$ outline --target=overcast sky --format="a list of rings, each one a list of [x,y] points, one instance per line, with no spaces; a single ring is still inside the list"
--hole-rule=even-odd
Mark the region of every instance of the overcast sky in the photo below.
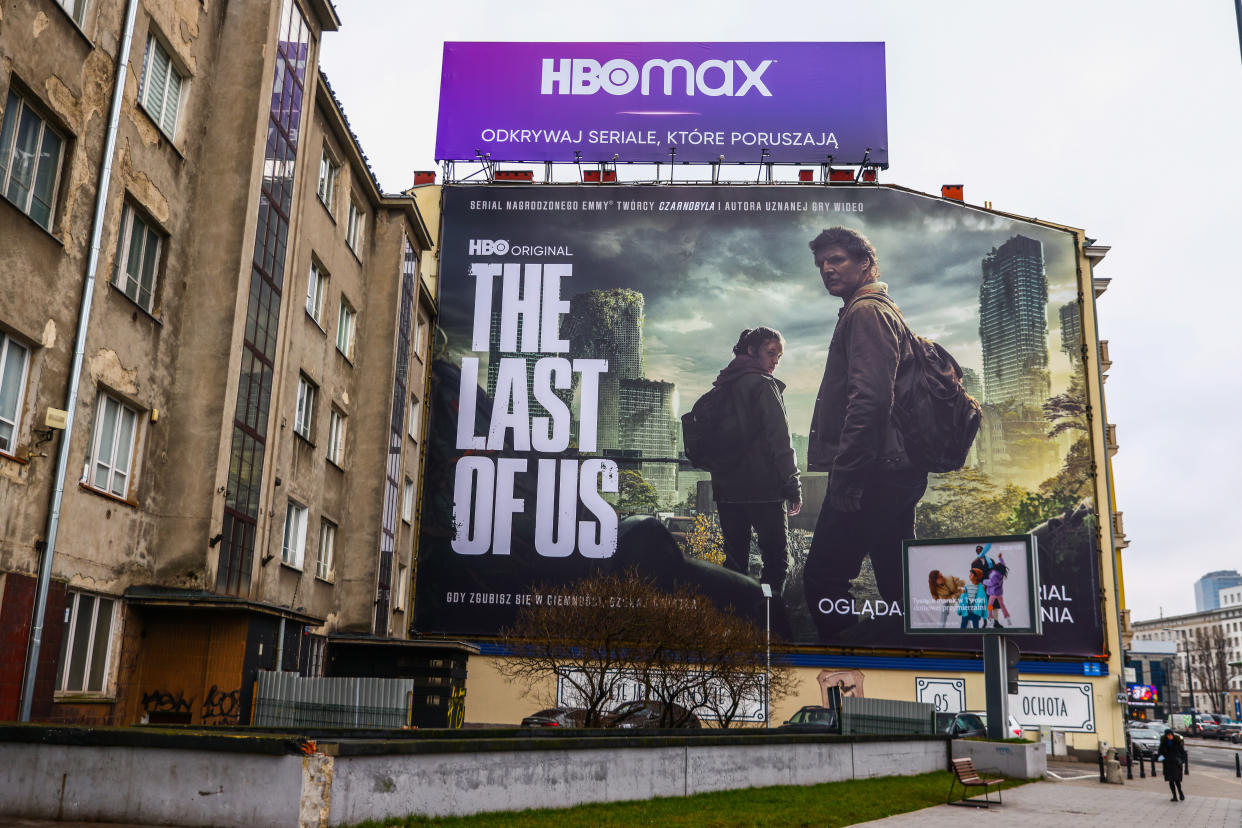
[[[712,3],[624,2],[588,7],[561,2],[477,0],[465,6],[393,0],[335,0],[343,27],[324,37],[321,62],[385,191],[409,187],[414,170],[433,169],[442,44],[444,40],[587,41],[882,41],[886,43],[890,167],[879,180],[935,194],[943,183],[964,184],[967,202],[1081,228],[1111,250],[1094,275],[1114,280],[1099,302],[1099,328],[1115,362],[1105,388],[1108,420],[1117,425],[1120,450],[1113,463],[1117,501],[1131,546],[1123,553],[1126,601],[1135,620],[1194,611],[1193,582],[1209,570],[1242,568],[1237,522],[1242,432],[1234,417],[1242,405],[1238,314],[1242,221],[1236,193],[1242,182],[1242,68],[1233,3],[1228,0],[1186,0],[1176,6],[1144,0],[1040,0],[924,3],[878,0],[868,3],[716,0]]]

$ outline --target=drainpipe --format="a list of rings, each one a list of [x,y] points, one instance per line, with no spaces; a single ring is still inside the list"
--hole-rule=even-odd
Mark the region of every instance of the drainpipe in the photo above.
[[[46,541],[37,582],[37,594],[31,629],[21,697],[20,721],[30,721],[33,694],[37,671],[66,475],[91,309],[101,249],[101,242],[118,129],[138,4],[138,0],[128,0],[122,37],[117,56],[117,70],[99,178],[85,282],[79,310],[75,346],[66,398],[66,423],[60,442],[46,533]]]

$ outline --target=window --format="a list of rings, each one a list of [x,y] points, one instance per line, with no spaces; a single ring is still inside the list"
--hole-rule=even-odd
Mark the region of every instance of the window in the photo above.
[[[138,411],[108,395],[101,392],[97,406],[90,458],[88,462],[86,482],[91,487],[124,499],[128,498],[138,418]]]
[[[83,23],[86,6],[86,0],[56,0],[79,27]]]
[[[355,326],[356,312],[350,304],[342,296],[339,313],[336,344],[339,351],[348,359],[352,360],[355,336]]]
[[[318,388],[304,375],[300,375],[298,384],[294,424],[294,432],[308,441],[312,441],[315,400]]]
[[[55,690],[62,692],[80,692],[103,693],[105,689],[114,622],[116,599],[86,593],[70,592],[65,614],[64,627]]]
[[[6,334],[0,332],[0,453],[11,454],[15,453],[19,430],[29,359],[29,349]]]
[[[283,536],[281,555],[282,563],[298,569],[302,569],[304,556],[307,512],[305,507],[290,500],[287,505]]]
[[[7,97],[0,133],[0,187],[5,197],[45,229],[51,229],[54,201],[65,140],[15,92],[10,90]]]
[[[175,137],[181,95],[184,79],[175,66],[168,51],[155,35],[151,34],[148,39],[140,99],[143,106],[170,140]]]
[[[326,456],[328,460],[338,466],[343,466],[343,450],[345,435],[345,415],[333,406],[330,411],[328,442]]]
[[[119,242],[113,282],[118,289],[150,314],[153,307],[154,290],[162,244],[160,234],[127,202],[123,207]]]
[[[428,320],[421,312],[417,316],[413,346],[414,350],[414,354],[421,362],[424,358],[424,352],[426,332],[428,328]]]
[[[336,525],[324,519],[321,524],[316,562],[316,577],[325,580],[331,580],[333,575],[335,538],[337,529]]]
[[[310,268],[306,300],[306,311],[319,326],[323,328],[323,310],[329,276],[317,263],[312,262]]]
[[[414,505],[415,491],[415,485],[413,481],[407,477],[404,482],[402,502],[402,518],[407,524],[412,521]]]
[[[421,426],[421,409],[420,402],[417,396],[412,396],[410,402],[408,412],[408,424],[407,429],[409,437],[416,441],[420,438]]]
[[[308,635],[307,640],[307,663],[303,675],[309,677],[321,677],[325,676],[326,648],[327,636]]]
[[[397,568],[397,575],[393,592],[394,596],[393,603],[393,608],[396,612],[404,610],[405,606],[407,583],[407,567],[400,564]]]
[[[363,237],[363,211],[351,196],[348,212],[346,230],[346,241],[351,250],[356,254],[360,254]]]
[[[339,176],[340,166],[331,155],[326,145],[322,153],[318,187],[318,196],[322,203],[331,211],[334,204],[335,187]]]

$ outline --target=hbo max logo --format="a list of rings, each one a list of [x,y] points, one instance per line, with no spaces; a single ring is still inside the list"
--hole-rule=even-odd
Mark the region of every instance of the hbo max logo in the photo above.
[[[510,250],[510,243],[506,240],[494,240],[478,239],[469,241],[469,255],[479,255],[483,256],[496,255],[504,255]]]

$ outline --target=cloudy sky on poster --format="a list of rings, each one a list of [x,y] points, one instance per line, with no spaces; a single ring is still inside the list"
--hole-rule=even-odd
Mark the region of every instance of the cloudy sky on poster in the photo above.
[[[926,7],[897,0],[745,3],[672,4],[659,0],[615,3],[609,13],[583,16],[561,2],[480,0],[467,8],[386,0],[336,0],[343,28],[325,36],[321,61],[385,190],[408,187],[415,169],[433,169],[442,40],[885,41],[887,57],[891,167],[880,180],[936,194],[943,183],[965,183],[967,201],[1079,227],[1113,249],[1095,275],[1114,279],[1100,303],[1100,328],[1115,362],[1107,386],[1108,419],[1117,424],[1121,451],[1114,459],[1117,498],[1131,545],[1124,555],[1127,598],[1136,619],[1194,611],[1192,583],[1208,570],[1241,568],[1232,498],[1239,488],[1242,435],[1230,414],[1242,407],[1237,367],[1236,310],[1242,300],[1234,238],[1242,215],[1231,190],[1242,178],[1242,72],[1234,9],[1222,0],[1189,0],[1176,8],[1149,0],[1103,0],[1099,2],[950,0]],[[776,263],[751,260],[757,279]],[[900,268],[920,264],[889,262],[894,282]],[[924,267],[934,268],[937,251],[928,250]],[[803,249],[788,253],[801,264]]]

